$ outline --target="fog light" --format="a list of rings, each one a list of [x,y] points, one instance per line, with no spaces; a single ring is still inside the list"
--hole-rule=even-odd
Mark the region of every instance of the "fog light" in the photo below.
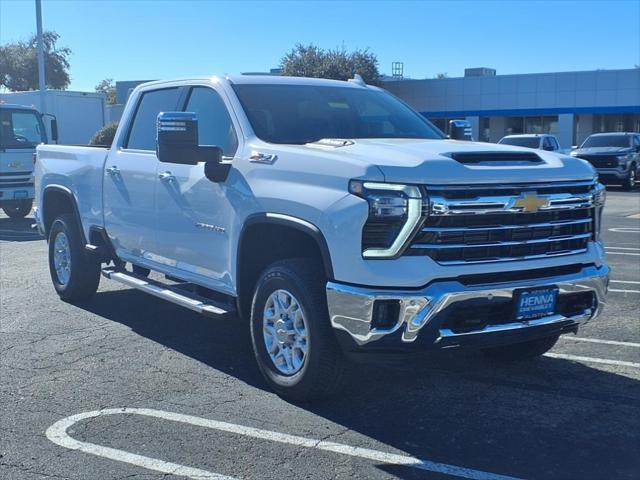
[[[371,327],[373,329],[387,330],[393,328],[398,323],[400,310],[400,300],[375,300],[373,307],[373,313]]]

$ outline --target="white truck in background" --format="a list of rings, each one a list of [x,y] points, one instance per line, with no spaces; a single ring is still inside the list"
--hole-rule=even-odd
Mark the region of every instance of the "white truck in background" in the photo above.
[[[592,166],[583,161],[550,152],[448,139],[427,120],[387,92],[357,80],[348,82],[284,77],[234,76],[147,83],[136,88],[130,97],[111,148],[39,145],[35,172],[38,228],[48,238],[51,279],[59,296],[67,302],[85,300],[97,291],[100,275],[209,316],[247,322],[257,363],[270,387],[283,396],[305,401],[339,390],[345,359],[466,347],[477,348],[495,358],[510,360],[539,356],[551,349],[561,334],[572,332],[601,313],[610,279],[600,235],[605,193]]]
[[[34,198],[33,171],[33,162],[37,144],[48,144],[48,138],[45,128],[44,115],[33,108],[19,105],[0,104],[0,206],[9,217],[16,218],[23,218],[31,212]],[[57,141],[57,122],[54,116],[51,122],[52,141]]]

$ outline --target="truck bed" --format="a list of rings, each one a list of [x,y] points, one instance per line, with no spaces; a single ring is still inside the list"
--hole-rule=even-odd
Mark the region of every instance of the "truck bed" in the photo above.
[[[75,198],[85,231],[88,239],[88,225],[103,225],[102,198],[103,171],[109,148],[92,146],[44,145],[40,145],[36,148],[37,158],[34,174],[35,178],[35,187],[36,205],[41,205],[45,189],[56,188],[70,191]]]

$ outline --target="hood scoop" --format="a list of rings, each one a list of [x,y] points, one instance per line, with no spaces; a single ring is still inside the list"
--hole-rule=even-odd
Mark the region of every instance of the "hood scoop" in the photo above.
[[[530,152],[507,152],[503,151],[491,152],[482,151],[480,152],[456,152],[444,154],[462,164],[468,165],[487,166],[501,167],[506,166],[528,166],[545,163],[536,153]]]

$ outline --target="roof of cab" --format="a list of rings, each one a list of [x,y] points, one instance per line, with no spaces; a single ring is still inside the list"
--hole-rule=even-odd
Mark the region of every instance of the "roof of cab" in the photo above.
[[[636,132],[603,132],[599,133],[595,133],[589,136],[619,136],[634,135],[638,135],[638,133]]]
[[[36,107],[31,106],[27,106],[23,105],[15,104],[4,103],[0,102],[0,108],[5,109],[15,109],[26,110],[37,111]]]
[[[507,135],[502,138],[514,138],[533,137],[551,137],[554,135],[548,134],[539,134],[535,133],[537,134],[519,134]]]
[[[335,87],[358,88],[367,88],[356,82],[316,78],[268,75],[232,75],[230,76],[220,76],[189,78],[184,78],[161,80],[151,81],[138,85],[137,89],[168,84],[209,81],[226,81],[232,84],[258,84],[263,85],[267,84],[272,85],[309,85]]]

